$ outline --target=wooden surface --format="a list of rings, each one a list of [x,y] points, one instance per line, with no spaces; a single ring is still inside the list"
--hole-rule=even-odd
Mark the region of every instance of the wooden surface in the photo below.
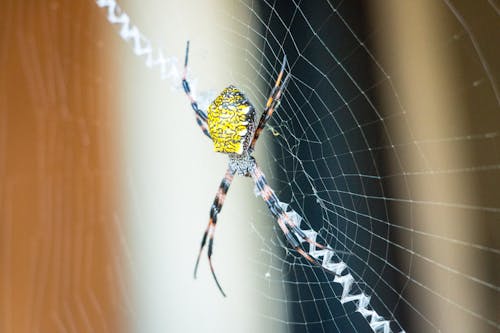
[[[120,286],[123,282],[120,265],[115,259],[121,256],[116,244],[118,226],[116,198],[116,153],[113,148],[115,122],[113,117],[112,75],[102,43],[115,33],[108,25],[103,14],[92,1],[28,1],[6,0],[0,4],[0,332],[119,332],[120,302]]]

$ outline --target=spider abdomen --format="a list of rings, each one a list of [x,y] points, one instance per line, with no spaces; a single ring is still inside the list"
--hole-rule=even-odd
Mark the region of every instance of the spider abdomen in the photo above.
[[[256,111],[252,105],[239,89],[231,85],[224,89],[209,106],[207,111],[207,123],[209,132],[214,144],[214,150],[217,152],[239,154],[248,149],[251,140],[255,131],[256,117]]]

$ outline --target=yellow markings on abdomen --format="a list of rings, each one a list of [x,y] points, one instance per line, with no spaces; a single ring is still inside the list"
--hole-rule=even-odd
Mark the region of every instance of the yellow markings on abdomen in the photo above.
[[[254,131],[256,119],[255,120],[256,113],[253,107],[243,94],[235,86],[229,86],[223,90],[219,96],[208,106],[207,118],[208,129],[214,144],[214,149],[216,152],[241,154],[247,149]]]

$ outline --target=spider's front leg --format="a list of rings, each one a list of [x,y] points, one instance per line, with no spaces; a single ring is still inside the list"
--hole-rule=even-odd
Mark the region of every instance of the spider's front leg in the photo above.
[[[208,225],[203,235],[199,252],[196,262],[194,272],[194,278],[196,278],[198,266],[202,251],[206,244],[207,239],[208,237],[208,252],[207,250],[209,264],[213,277],[219,289],[223,296],[226,296],[218,281],[212,264],[211,259],[213,248],[213,242],[215,229],[217,221],[217,216],[220,212],[222,208],[227,192],[230,186],[234,176],[234,171],[228,169],[224,177],[221,182],[214,200],[210,210],[210,216]]]
[[[211,139],[210,134],[207,129],[207,117],[206,113],[201,110],[198,106],[198,104],[192,95],[189,83],[187,79],[187,69],[189,49],[189,41],[187,41],[185,57],[184,68],[184,72],[182,80],[182,84],[184,91],[189,99],[192,108],[195,113],[196,119],[198,125],[201,129],[204,134]]]
[[[317,247],[323,249],[330,249],[325,246],[314,241],[307,237],[299,227],[288,215],[283,209],[279,203],[279,200],[272,188],[269,185],[263,173],[257,165],[251,170],[250,174],[259,192],[272,214],[276,219],[289,244],[300,254],[311,263],[320,267],[325,271],[334,275],[335,273],[325,268],[314,258],[309,255],[302,247],[298,241],[291,232],[290,229],[310,244],[313,244]]]

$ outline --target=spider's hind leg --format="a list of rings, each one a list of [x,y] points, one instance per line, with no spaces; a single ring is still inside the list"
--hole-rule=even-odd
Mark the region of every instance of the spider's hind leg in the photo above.
[[[196,119],[198,125],[202,131],[207,137],[211,138],[211,137],[207,129],[207,116],[205,112],[200,109],[197,102],[192,95],[190,85],[187,79],[187,70],[189,50],[189,41],[187,41],[184,65],[184,71],[182,81],[183,90],[189,99],[192,108],[195,113]]]
[[[290,73],[287,74],[283,80],[283,77],[287,63],[286,54],[283,59],[282,65],[274,86],[271,91],[267,101],[266,106],[261,116],[253,138],[250,145],[250,151],[254,150],[256,143],[262,131],[274,112],[279,106],[281,102],[281,98],[290,78]]]

